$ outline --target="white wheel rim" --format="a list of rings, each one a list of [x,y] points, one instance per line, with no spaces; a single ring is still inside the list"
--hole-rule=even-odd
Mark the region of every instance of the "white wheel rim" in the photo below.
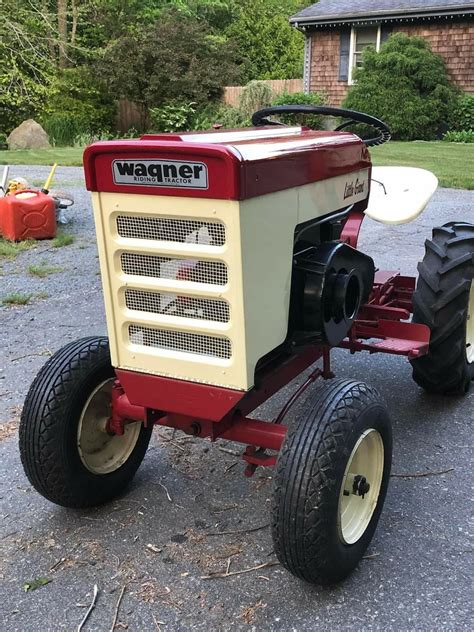
[[[468,308],[467,322],[466,329],[466,354],[468,363],[474,363],[474,281],[471,285],[471,287]]]
[[[369,429],[362,434],[353,449],[346,466],[339,496],[338,521],[339,534],[344,544],[354,544],[363,536],[369,524],[377,504],[383,476],[384,460],[384,447],[380,433],[374,429]],[[369,490],[364,495],[360,495],[361,481],[358,477],[364,477],[369,486]]]
[[[82,411],[79,422],[77,436],[78,451],[82,462],[87,469],[95,474],[102,475],[114,472],[124,464],[130,456],[138,440],[141,428],[141,422],[125,424],[124,435],[111,435],[107,433],[106,428],[111,412],[111,394],[114,378],[105,381],[95,388],[87,400]]]

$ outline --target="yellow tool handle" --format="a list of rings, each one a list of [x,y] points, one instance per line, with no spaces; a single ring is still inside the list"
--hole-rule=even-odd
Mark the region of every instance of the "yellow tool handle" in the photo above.
[[[49,191],[52,180],[54,176],[55,171],[57,167],[57,163],[54,163],[47,179],[42,190],[45,194]]]

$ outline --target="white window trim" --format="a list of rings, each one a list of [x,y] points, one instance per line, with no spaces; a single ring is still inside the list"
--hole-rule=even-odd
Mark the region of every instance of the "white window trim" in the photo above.
[[[357,28],[352,27],[351,30],[350,40],[349,61],[348,84],[352,86],[355,82],[352,77],[353,73],[353,69],[356,37],[356,32]],[[379,24],[377,28],[376,51],[379,52],[381,43],[381,25]]]

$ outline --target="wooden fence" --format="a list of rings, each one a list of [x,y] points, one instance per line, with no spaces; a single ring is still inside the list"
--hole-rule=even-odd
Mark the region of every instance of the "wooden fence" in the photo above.
[[[124,133],[133,127],[140,131],[146,130],[148,121],[142,110],[134,103],[127,100],[123,99],[118,101],[117,122],[117,130]],[[290,79],[286,80],[267,80],[267,82],[276,96],[284,92],[291,93],[303,92],[303,79]],[[224,89],[223,101],[227,104],[238,107],[244,86],[229,86]]]
[[[288,93],[303,92],[303,79],[289,79],[287,80],[267,80],[266,82],[271,88],[276,96],[285,92]],[[229,86],[224,89],[224,94],[223,98],[224,102],[231,106],[238,107],[244,87],[242,86]]]
[[[147,126],[146,116],[144,117],[142,110],[138,105],[130,101],[122,99],[117,102],[117,130],[120,132],[126,132],[132,127],[141,132],[145,130]]]

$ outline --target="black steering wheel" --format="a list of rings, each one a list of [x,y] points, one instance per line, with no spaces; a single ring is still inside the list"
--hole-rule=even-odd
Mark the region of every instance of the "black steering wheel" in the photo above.
[[[276,125],[285,126],[285,124],[277,121],[266,118],[272,115],[285,114],[297,114],[318,115],[339,117],[349,119],[337,127],[334,131],[340,131],[344,129],[354,122],[369,125],[377,131],[378,135],[372,138],[362,140],[368,146],[372,146],[384,144],[390,140],[391,134],[390,130],[386,124],[373,116],[353,110],[332,107],[304,105],[284,105],[269,107],[255,112],[252,117],[252,124],[257,127],[268,125]]]

